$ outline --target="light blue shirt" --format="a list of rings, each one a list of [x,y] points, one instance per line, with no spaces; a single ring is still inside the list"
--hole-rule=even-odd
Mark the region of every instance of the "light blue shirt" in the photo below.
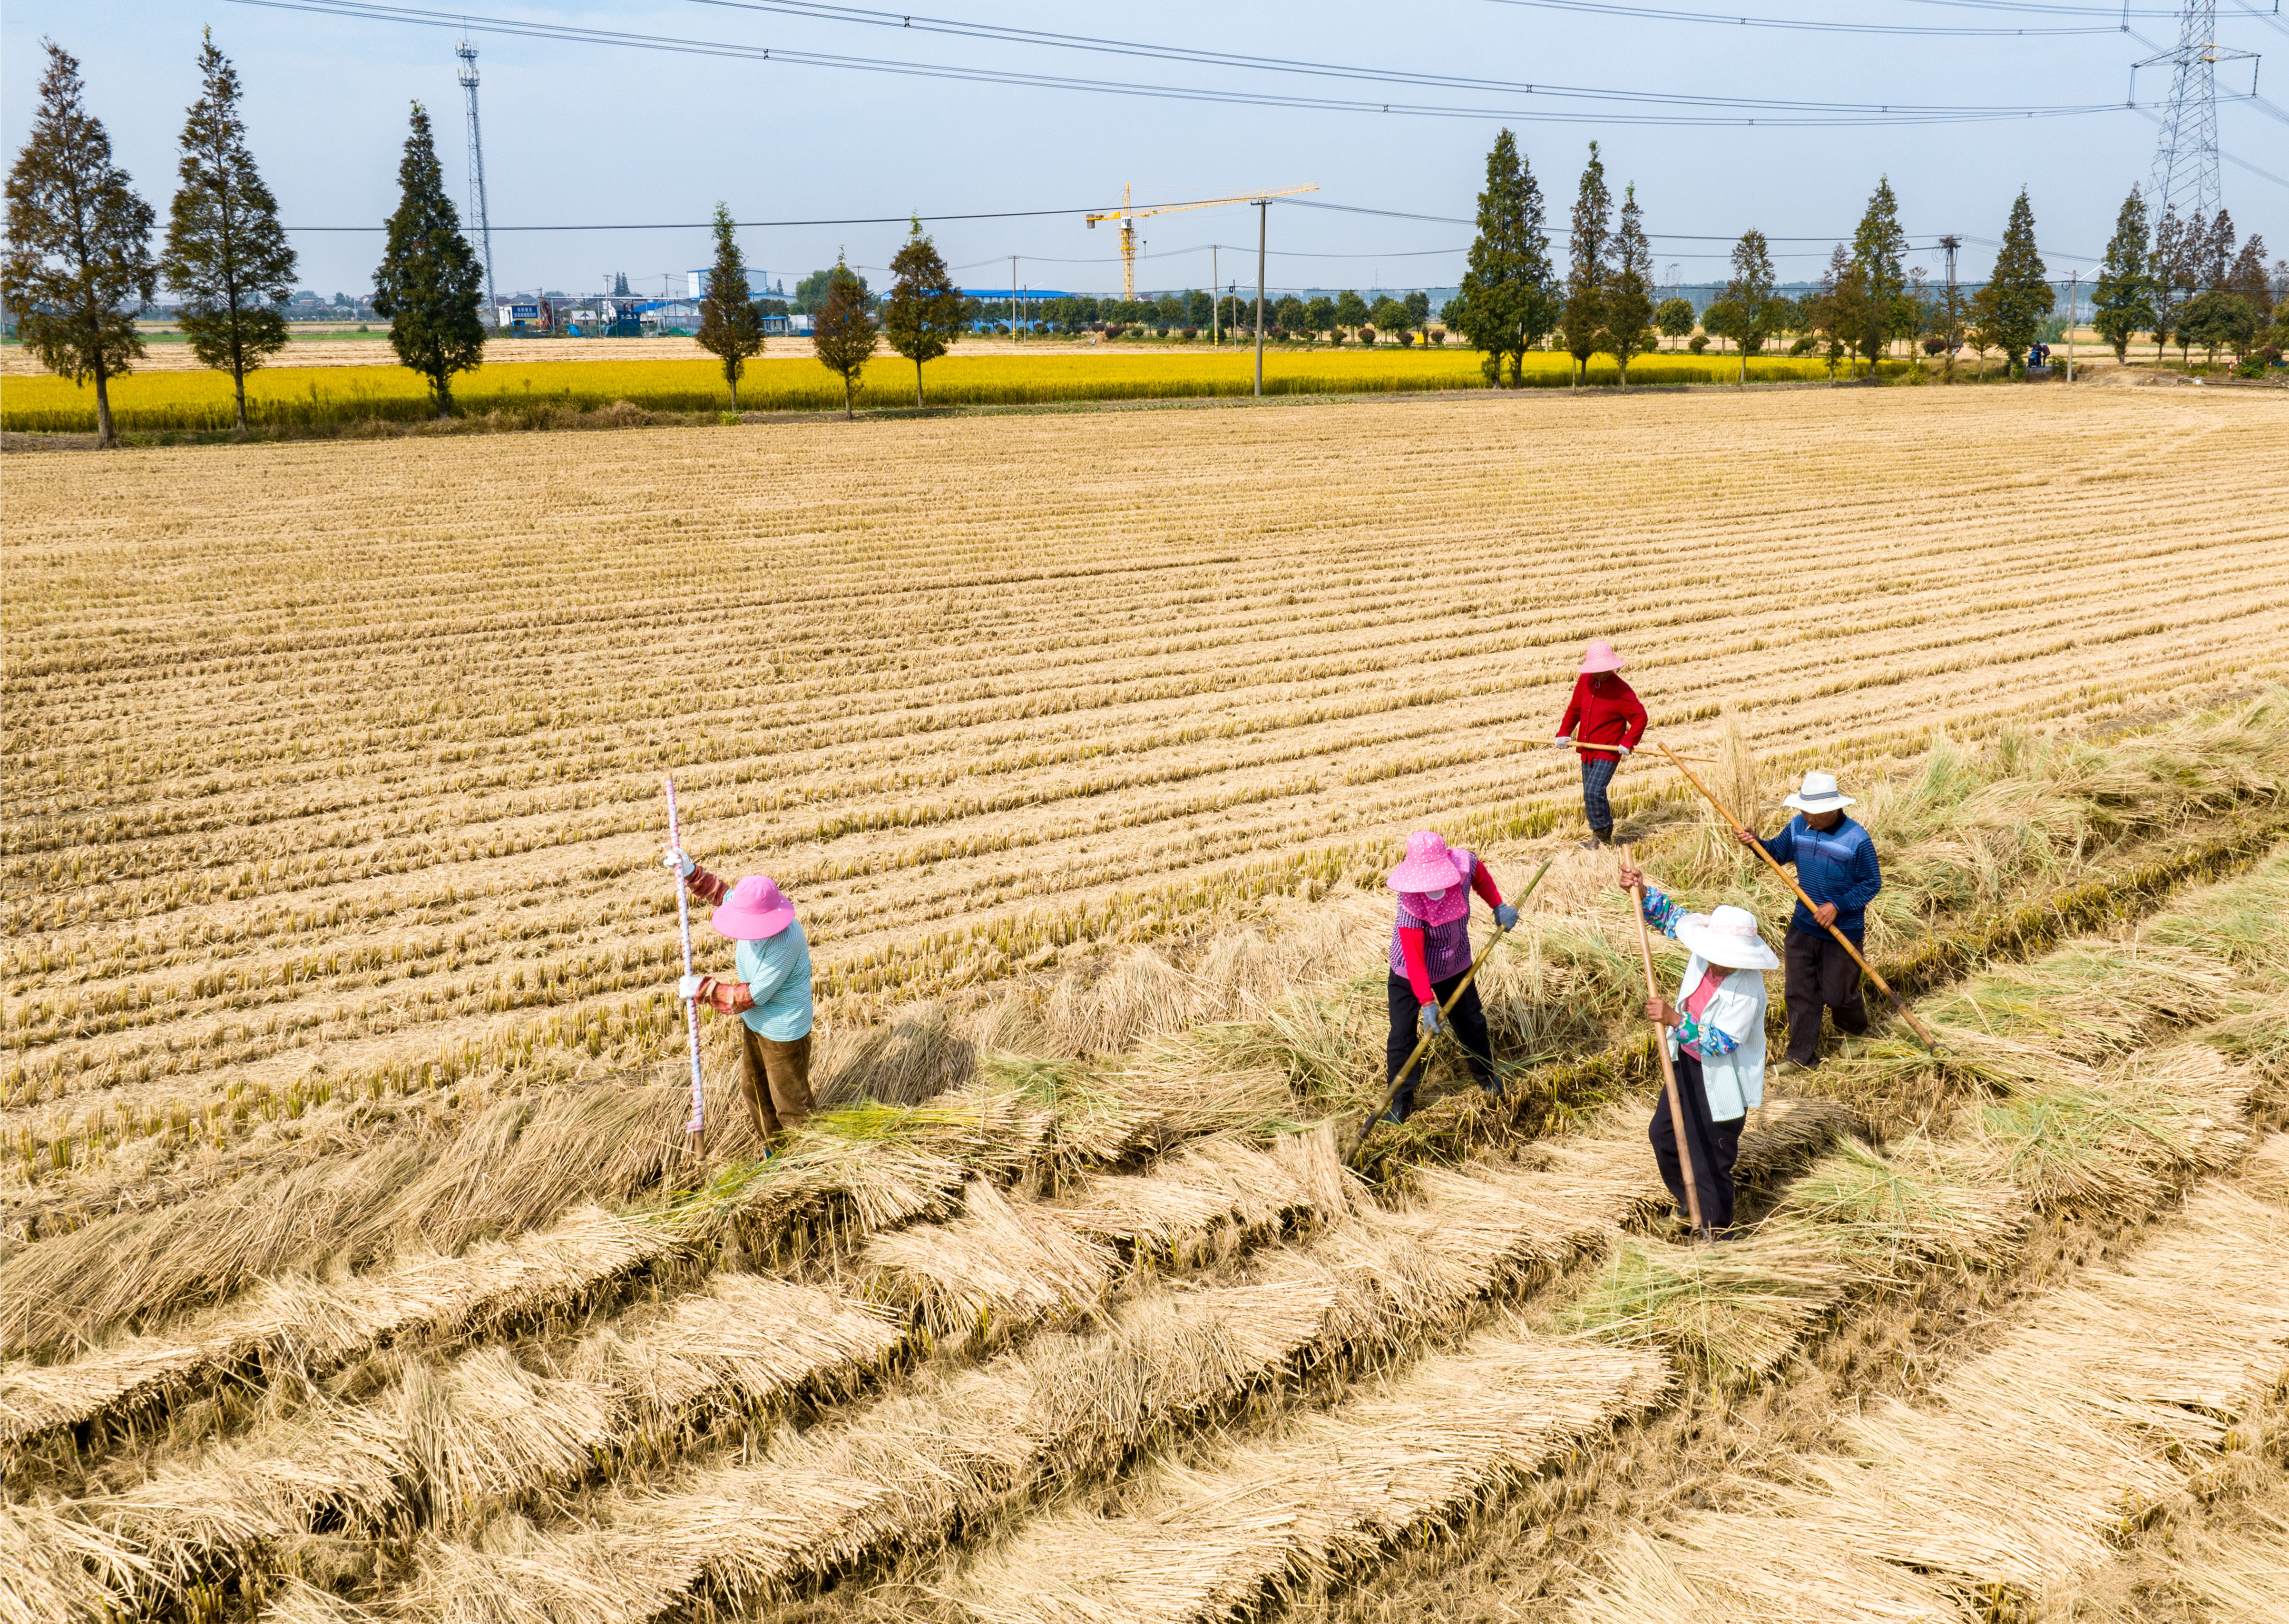
[[[797,1041],[810,1032],[813,1023],[812,967],[804,931],[798,919],[776,935],[758,941],[740,941],[736,943],[735,962],[738,978],[746,984],[754,1006],[742,1013],[742,1019],[757,1035],[781,1042]]]

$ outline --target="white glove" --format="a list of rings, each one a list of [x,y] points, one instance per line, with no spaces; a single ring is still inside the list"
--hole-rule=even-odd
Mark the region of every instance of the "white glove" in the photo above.
[[[704,979],[703,975],[694,973],[688,973],[681,977],[678,983],[677,997],[679,1000],[688,1002],[697,998],[699,994]]]
[[[1551,742],[1553,746],[1561,748],[1569,746],[1572,742],[1569,736],[1561,735],[1553,738]]]
[[[671,846],[665,848],[666,854],[662,860],[664,865],[682,877],[688,879],[694,872],[697,864],[681,848]]]
[[[1630,756],[1632,752],[1631,747],[1624,744],[1617,746],[1620,755],[1623,757]]]

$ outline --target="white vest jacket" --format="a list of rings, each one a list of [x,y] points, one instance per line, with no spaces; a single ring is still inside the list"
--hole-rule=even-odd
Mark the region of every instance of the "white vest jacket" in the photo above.
[[[1700,1019],[1735,1039],[1739,1047],[1722,1055],[1704,1055],[1701,1062],[1711,1119],[1724,1121],[1743,1117],[1749,1109],[1761,1104],[1766,1048],[1765,1027],[1767,997],[1763,972],[1752,968],[1727,971]],[[1680,1009],[1712,967],[1697,953],[1690,958],[1675,1001]],[[1679,1054],[1679,1029],[1667,1028],[1666,1042],[1672,1059]]]

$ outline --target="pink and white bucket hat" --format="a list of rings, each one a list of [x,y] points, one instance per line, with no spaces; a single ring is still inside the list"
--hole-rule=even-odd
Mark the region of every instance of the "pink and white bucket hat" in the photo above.
[[[1594,674],[1621,671],[1626,664],[1607,640],[1594,640],[1589,643],[1579,671],[1583,674]]]
[[[1403,896],[1408,912],[1432,924],[1444,924],[1468,912],[1469,895],[1462,870],[1440,832],[1422,829],[1408,836],[1406,858],[1387,875],[1387,886]]]
[[[780,934],[794,919],[794,910],[770,877],[752,874],[740,880],[713,913],[710,923],[718,933],[735,941],[760,941]]]

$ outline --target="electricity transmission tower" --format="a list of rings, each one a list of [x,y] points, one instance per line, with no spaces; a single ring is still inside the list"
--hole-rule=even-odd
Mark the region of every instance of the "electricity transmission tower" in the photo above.
[[[466,38],[457,44],[456,53],[462,64],[458,81],[467,92],[467,158],[474,220],[478,235],[486,278],[487,307],[486,321],[491,325],[498,318],[481,135],[478,93],[477,47]]]
[[[2214,217],[2221,203],[2215,79],[2216,64],[2221,60],[2253,60],[2255,53],[2220,47],[2216,40],[2217,0],[2187,0],[2182,12],[2177,46],[2133,66],[2133,85],[2137,69],[2167,63],[2173,69],[2169,102],[2161,123],[2146,201],[2156,217],[2173,211],[2180,220]]]

